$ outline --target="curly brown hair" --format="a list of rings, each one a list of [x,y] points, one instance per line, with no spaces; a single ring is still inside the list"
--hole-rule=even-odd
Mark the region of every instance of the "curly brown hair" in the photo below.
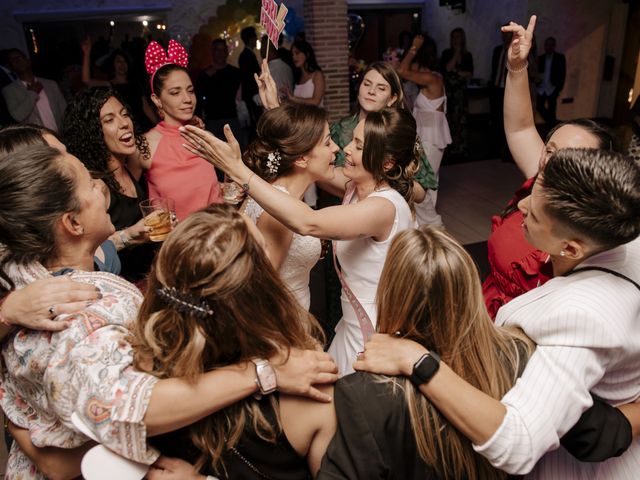
[[[108,149],[104,141],[100,119],[100,111],[104,105],[111,97],[115,97],[130,113],[131,111],[122,97],[114,89],[101,87],[89,89],[78,95],[68,106],[65,115],[63,129],[63,141],[69,152],[80,159],[93,176],[101,178],[112,191],[122,191],[122,188],[115,178],[113,170],[109,169],[108,162],[111,157],[111,153]],[[151,156],[147,140],[141,133],[132,117],[136,146],[143,157],[148,160]]]

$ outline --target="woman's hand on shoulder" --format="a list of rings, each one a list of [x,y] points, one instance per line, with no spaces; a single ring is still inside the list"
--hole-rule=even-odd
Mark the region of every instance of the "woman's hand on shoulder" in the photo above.
[[[206,476],[200,474],[193,465],[181,459],[161,456],[150,468],[146,477],[149,480],[206,480]]]
[[[278,391],[288,394],[307,397],[317,401],[330,402],[332,397],[322,392],[313,385],[333,383],[338,380],[338,369],[331,356],[326,352],[311,350],[302,350],[293,348],[288,352],[283,352],[272,356],[269,360],[276,373]]]
[[[369,341],[365,344],[364,351],[359,354],[357,359],[353,366],[355,370],[392,376],[397,375],[409,376],[412,372],[413,366],[428,350],[417,342],[399,337],[386,334],[374,334]]]
[[[7,296],[2,305],[1,311],[6,323],[35,330],[59,331],[68,327],[68,322],[54,320],[58,315],[75,313],[85,308],[93,302],[102,298],[102,294],[95,286],[74,281],[65,276],[37,280],[23,288],[12,292]]]

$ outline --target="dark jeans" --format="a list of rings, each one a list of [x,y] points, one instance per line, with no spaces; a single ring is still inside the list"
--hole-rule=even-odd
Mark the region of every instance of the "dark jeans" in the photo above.
[[[556,114],[556,110],[558,94],[556,91],[552,95],[540,94],[538,96],[536,104],[537,109],[543,118],[547,127],[552,128],[557,123]]]

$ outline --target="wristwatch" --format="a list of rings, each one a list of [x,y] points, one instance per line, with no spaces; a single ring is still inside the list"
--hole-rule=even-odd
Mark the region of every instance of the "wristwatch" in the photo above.
[[[440,356],[434,352],[430,352],[425,354],[414,364],[411,376],[408,379],[417,387],[430,381],[433,376],[437,373],[440,365]]]
[[[255,364],[256,372],[256,382],[259,388],[259,397],[269,394],[275,391],[277,387],[277,382],[275,370],[266,359],[255,358],[251,360]]]

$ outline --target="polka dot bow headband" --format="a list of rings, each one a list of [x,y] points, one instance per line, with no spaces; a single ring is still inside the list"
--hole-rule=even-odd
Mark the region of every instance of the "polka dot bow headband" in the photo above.
[[[153,40],[148,46],[145,53],[145,65],[147,73],[150,75],[151,91],[153,93],[153,78],[158,69],[167,64],[175,64],[180,66],[186,68],[188,64],[188,54],[182,45],[174,40],[169,41],[168,49],[166,53],[160,44]]]

